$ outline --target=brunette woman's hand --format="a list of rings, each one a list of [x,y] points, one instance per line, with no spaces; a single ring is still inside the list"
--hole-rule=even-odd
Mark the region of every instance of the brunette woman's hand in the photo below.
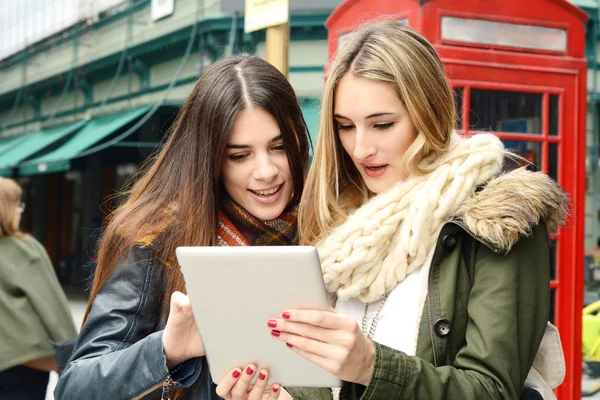
[[[229,371],[221,380],[217,386],[216,391],[217,395],[227,400],[292,400],[291,396],[277,384],[270,386],[267,385],[269,374],[268,370],[262,368],[258,373],[258,377],[253,386],[251,383],[257,372],[256,365],[250,364],[243,369],[239,368],[235,368]]]
[[[172,293],[170,304],[170,313],[163,334],[163,348],[167,361],[168,370],[191,358],[204,356],[205,352],[199,334],[192,311],[190,301],[188,296],[178,291]]]
[[[342,380],[357,383],[368,386],[373,372],[375,356],[375,348],[373,342],[363,334],[356,321],[345,315],[336,313],[335,311],[309,310],[292,309],[283,313],[281,318],[273,318],[267,322],[273,337],[285,343],[291,350],[335,375]]]

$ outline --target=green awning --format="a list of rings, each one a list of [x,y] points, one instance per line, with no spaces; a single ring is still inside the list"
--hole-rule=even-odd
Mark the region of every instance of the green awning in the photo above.
[[[70,169],[70,161],[84,151],[98,143],[148,111],[152,106],[145,106],[140,108],[134,109],[126,112],[95,118],[90,121],[90,122],[59,148],[47,154],[21,164],[19,171],[19,175],[31,175],[65,171]]]
[[[4,138],[0,138],[0,163],[2,159],[2,154],[6,153],[15,146],[19,143],[26,138],[27,134],[23,134],[25,135],[13,136]]]
[[[0,150],[0,170],[13,168],[17,164],[54,143],[79,129],[87,123],[86,121],[79,121],[71,124],[32,132],[22,137],[16,144],[10,146],[3,154]]]
[[[307,125],[313,145],[314,147],[316,144],[316,139],[318,134],[318,130],[320,107],[320,103],[319,99],[301,98],[299,100],[300,107]],[[312,154],[312,150],[310,153]]]
[[[11,168],[3,168],[1,169],[0,170],[0,177],[11,177],[13,174],[13,169]]]
[[[0,163],[2,163],[3,155],[9,154],[11,150],[22,142],[27,140],[27,134],[21,134],[23,135],[9,137],[0,139]],[[13,175],[13,167],[4,167],[0,169],[0,177],[9,177]]]
[[[11,143],[12,145],[18,137],[16,136],[10,136],[12,137],[0,138],[0,155],[7,149],[11,147]]]

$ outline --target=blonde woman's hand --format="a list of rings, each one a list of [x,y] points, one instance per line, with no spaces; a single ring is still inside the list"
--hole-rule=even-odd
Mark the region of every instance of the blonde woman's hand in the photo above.
[[[177,291],[172,293],[170,304],[170,313],[163,334],[163,348],[167,363],[168,370],[191,358],[204,356],[205,352],[199,334],[191,308],[189,296]]]
[[[364,335],[355,320],[343,314],[339,314],[333,311],[291,309],[284,312],[281,318],[272,318],[267,323],[274,338],[286,343],[291,350],[335,375],[342,380],[357,383],[368,386],[373,372],[375,356],[375,348],[373,342]]]
[[[243,368],[235,368],[229,371],[221,380],[217,386],[216,391],[217,395],[227,400],[292,400],[291,396],[282,388],[277,384],[270,386],[267,385],[269,376],[268,370],[262,369],[258,372],[258,376],[253,386],[251,383],[257,372],[256,365],[250,364]]]

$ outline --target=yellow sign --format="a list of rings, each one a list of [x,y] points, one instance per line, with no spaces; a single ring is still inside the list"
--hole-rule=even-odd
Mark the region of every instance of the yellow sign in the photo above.
[[[251,32],[273,26],[279,25],[288,22],[289,16],[289,0],[246,0],[245,5],[245,32]]]

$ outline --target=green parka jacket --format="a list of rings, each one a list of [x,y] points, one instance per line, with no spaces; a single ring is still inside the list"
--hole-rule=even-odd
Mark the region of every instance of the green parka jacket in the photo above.
[[[429,274],[428,292],[418,334],[416,356],[410,356],[375,342],[375,365],[369,386],[344,383],[339,399],[377,399],[394,400],[407,399],[518,400],[546,328],[549,315],[550,246],[548,233],[555,231],[558,224],[562,224],[568,211],[568,197],[547,175],[518,170],[497,177],[467,200],[453,219],[444,225],[437,241]],[[294,399],[332,399],[331,389],[303,388],[287,388]]]

